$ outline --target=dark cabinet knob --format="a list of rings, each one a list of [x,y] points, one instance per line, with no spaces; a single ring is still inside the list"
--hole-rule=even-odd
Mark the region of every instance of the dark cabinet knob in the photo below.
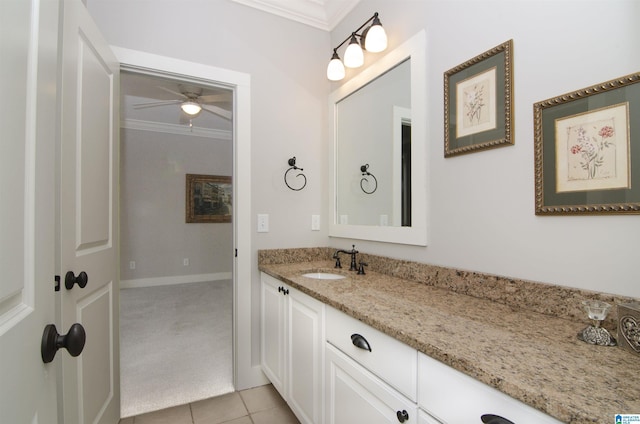
[[[410,418],[406,410],[401,410],[403,411],[397,411],[397,417],[398,421],[402,423]]]
[[[65,288],[70,291],[76,283],[80,288],[84,288],[88,282],[88,278],[87,273],[83,271],[76,277],[72,271],[68,271],[65,276]]]
[[[280,286],[278,289],[278,291],[282,293],[283,295],[287,295],[289,294],[289,290],[284,287]]]
[[[351,335],[351,338],[353,345],[361,349],[370,351],[371,352],[372,350],[367,340],[361,335],[359,334],[355,333]]]
[[[482,423],[487,424],[514,424],[513,422],[503,417],[491,414],[485,414],[481,416]]]
[[[54,324],[50,324],[45,327],[42,338],[41,349],[41,355],[44,363],[48,363],[53,360],[58,350],[62,347],[66,348],[71,356],[76,357],[83,351],[86,339],[86,334],[82,325],[78,323],[74,323],[70,328],[67,334],[63,335],[58,334],[57,330]]]

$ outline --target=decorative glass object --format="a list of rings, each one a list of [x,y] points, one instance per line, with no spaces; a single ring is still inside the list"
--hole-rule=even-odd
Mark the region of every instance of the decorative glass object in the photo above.
[[[606,317],[612,305],[598,300],[584,300],[582,304],[590,319],[594,321],[594,325],[589,325],[578,334],[579,339],[587,343],[595,345],[608,346],[616,346],[616,341],[605,328],[601,327],[601,323]]]

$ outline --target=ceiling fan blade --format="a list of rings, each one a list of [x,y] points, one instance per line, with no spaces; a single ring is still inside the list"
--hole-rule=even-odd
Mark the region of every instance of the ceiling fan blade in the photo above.
[[[182,100],[169,100],[167,101],[163,101],[144,103],[135,104],[132,106],[136,109],[148,108],[153,107],[182,103],[184,101]]]
[[[168,92],[177,96],[179,96],[185,99],[189,99],[189,97],[184,94],[170,89],[162,86],[157,86],[157,88]]]
[[[201,105],[203,110],[228,120],[232,120],[232,113],[219,107],[211,105]]]
[[[212,94],[210,95],[198,96],[198,100],[205,103],[214,102],[218,102],[231,101],[231,97],[229,95],[223,94]]]

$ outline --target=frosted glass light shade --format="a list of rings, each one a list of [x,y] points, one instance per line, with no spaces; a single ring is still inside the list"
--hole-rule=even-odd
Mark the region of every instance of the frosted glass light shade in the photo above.
[[[350,42],[345,52],[344,61],[344,65],[351,68],[356,68],[362,66],[364,62],[364,55],[361,47],[354,35],[352,35]]]
[[[345,76],[345,68],[342,62],[335,52],[327,68],[327,78],[332,81],[337,81],[342,80]]]
[[[201,111],[202,107],[198,104],[194,102],[190,101],[187,101],[183,103],[182,102],[181,107],[184,112],[189,115],[196,115]]]
[[[378,20],[376,25],[376,21],[374,21],[373,25],[369,28],[366,34],[365,43],[365,48],[366,50],[374,53],[384,51],[387,47],[387,38],[386,33],[384,29]]]

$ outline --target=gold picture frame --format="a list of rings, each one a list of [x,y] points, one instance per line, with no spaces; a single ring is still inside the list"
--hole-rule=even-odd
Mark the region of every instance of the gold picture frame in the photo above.
[[[534,104],[535,184],[535,211],[536,215],[555,214],[571,214],[640,213],[640,122],[631,118],[640,114],[640,73],[636,73],[539,102]]]
[[[231,222],[232,212],[232,180],[230,176],[218,176],[195,174],[186,174],[186,200],[185,207],[186,223],[222,223]]]
[[[445,144],[444,155],[447,157],[514,144],[513,125],[513,40],[509,40],[449,70],[444,73],[444,122]]]

